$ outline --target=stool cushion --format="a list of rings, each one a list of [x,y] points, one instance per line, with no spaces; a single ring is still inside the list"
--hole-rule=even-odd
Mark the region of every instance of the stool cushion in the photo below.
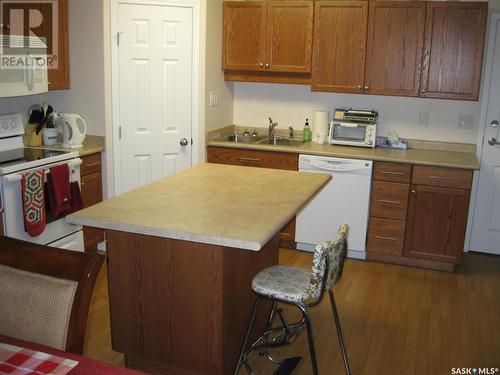
[[[293,302],[305,302],[310,296],[308,289],[310,282],[310,270],[299,268],[280,265],[276,265],[268,268],[257,274],[253,280],[252,285],[252,290],[261,295],[272,298]]]

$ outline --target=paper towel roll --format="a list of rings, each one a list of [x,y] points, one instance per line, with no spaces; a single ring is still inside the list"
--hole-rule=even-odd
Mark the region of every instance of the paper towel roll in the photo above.
[[[312,135],[312,141],[317,142],[318,136],[326,138],[328,136],[329,116],[329,111],[315,111],[313,112]]]

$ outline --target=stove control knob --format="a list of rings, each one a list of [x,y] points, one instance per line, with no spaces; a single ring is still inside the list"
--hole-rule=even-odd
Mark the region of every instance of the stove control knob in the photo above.
[[[3,121],[2,124],[3,129],[8,130],[9,126],[9,123],[7,121]]]

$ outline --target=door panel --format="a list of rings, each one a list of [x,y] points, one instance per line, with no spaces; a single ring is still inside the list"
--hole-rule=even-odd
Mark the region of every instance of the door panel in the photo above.
[[[461,2],[429,2],[427,11],[421,93],[422,97],[477,100],[479,96],[479,89],[481,74],[484,39],[487,11],[487,3]]]
[[[269,58],[267,62],[269,66],[266,70],[281,72],[298,72],[307,73],[311,71],[311,62],[314,3],[310,1],[271,1],[268,7],[268,22],[269,27],[267,31],[268,39],[267,48]]]
[[[325,91],[359,93],[363,92],[368,11],[368,1],[321,1],[315,2],[314,35],[312,86],[312,91]]]
[[[192,57],[192,9],[178,7],[119,4],[119,29],[121,33],[119,50],[120,124],[122,128],[121,151],[121,192],[128,191],[184,169],[191,165],[191,149]],[[181,146],[180,142],[183,137],[188,141],[186,146]]]
[[[265,22],[267,15],[267,3],[263,1],[234,1],[232,2],[224,2],[223,48],[223,69],[228,70],[264,70],[264,66],[266,58],[266,26]]]
[[[419,90],[426,8],[426,3],[419,1],[400,2],[390,1],[374,1],[370,2],[365,80],[365,92],[376,94],[418,96]]]
[[[470,250],[496,254],[500,255],[500,145],[489,145],[489,139],[494,138],[500,142],[500,126],[495,123],[500,121],[500,15],[492,17],[491,28],[491,44],[489,50],[493,55],[493,68],[491,81],[489,89],[484,91],[489,93],[489,97],[485,98],[488,102],[487,107],[486,122],[479,180],[470,246]]]
[[[447,188],[419,185],[412,185],[412,191],[410,198],[405,245],[405,256],[423,259],[457,263],[461,262],[464,245],[467,222],[470,194],[469,190]]]

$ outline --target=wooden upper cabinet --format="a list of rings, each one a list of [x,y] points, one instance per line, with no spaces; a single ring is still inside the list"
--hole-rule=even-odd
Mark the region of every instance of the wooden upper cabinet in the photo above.
[[[315,3],[312,84],[312,91],[324,91],[358,93],[363,92],[368,14],[368,1],[317,1]]]
[[[312,38],[313,26],[314,4],[312,1],[273,1],[268,3],[267,20],[268,29],[267,34],[268,37],[266,66],[267,70],[277,72],[287,72],[310,73],[311,69]]]
[[[373,94],[411,96],[419,96],[419,90],[426,11],[426,2],[416,1],[370,1],[367,40],[367,50],[365,76],[365,92]]]
[[[479,92],[487,12],[487,3],[467,2],[429,2],[427,11],[421,92],[421,97],[474,100],[478,100]]]
[[[266,31],[267,3],[263,1],[233,1],[224,3],[223,47],[223,69],[228,70],[247,70],[254,71],[263,69],[266,57]]]
[[[59,9],[58,10],[58,36],[57,41],[58,45],[57,56],[57,69],[49,69],[48,73],[49,89],[51,90],[70,89],[70,74],[69,51],[69,36],[68,13],[68,0],[58,0]]]

